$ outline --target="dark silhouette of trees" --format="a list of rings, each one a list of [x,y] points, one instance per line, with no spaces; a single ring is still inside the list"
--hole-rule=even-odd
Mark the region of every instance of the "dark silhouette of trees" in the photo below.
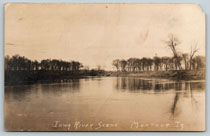
[[[33,64],[36,64],[36,61],[32,62],[32,61],[22,56],[16,55],[15,55],[11,57],[7,56],[5,58],[5,70],[8,71],[32,71],[36,68],[33,68],[36,66]]]
[[[44,70],[48,71],[49,69],[50,71],[50,60],[48,59],[44,60],[42,60],[40,66],[41,64],[41,69]]]
[[[131,58],[127,60],[128,71],[131,72],[131,71],[134,72],[135,70],[135,66],[136,68],[135,64],[134,66],[135,62],[138,62],[138,59],[134,58]]]
[[[166,57],[168,56],[160,57],[156,56],[152,58],[154,59],[144,57],[140,59],[141,58],[130,58],[127,60],[121,60],[117,59],[112,62],[113,66],[118,70],[116,71],[127,72],[132,72],[151,71],[159,71],[178,70],[182,70],[182,65],[184,68],[184,70],[198,70],[205,67],[205,57],[203,56],[197,56],[193,57],[191,61],[190,60],[189,55],[185,53],[186,54],[179,55],[176,57]],[[191,64],[191,69],[190,66],[190,62]]]
[[[152,70],[153,60],[154,59],[148,58],[147,57],[147,61],[146,66],[148,71],[151,71]]]
[[[123,60],[121,60],[120,59],[119,64],[121,68],[121,71],[126,71],[125,67],[126,68],[127,61]]]
[[[34,71],[34,72],[42,70],[45,71],[60,72],[79,71],[82,66],[83,68],[83,66],[80,62],[74,61],[69,62],[61,60],[53,59],[45,59],[40,62],[36,61],[38,60],[33,61],[26,58],[18,55],[15,55],[10,58],[11,57],[7,56],[5,58],[5,70],[8,71]]]
[[[65,77],[80,76],[87,74],[90,74],[87,72],[81,72],[81,70],[80,70],[83,66],[80,62],[74,61],[66,61],[54,59],[47,59],[41,60],[41,63],[36,60],[33,61],[23,56],[15,55],[11,57],[5,55],[5,82],[11,82],[15,84],[21,83],[24,82],[30,82],[46,80],[54,80],[61,79]]]
[[[157,71],[161,70],[160,69],[161,60],[160,57],[155,56],[153,59],[154,61],[154,69]]]
[[[141,68],[144,72],[145,70],[145,69],[147,66],[147,58],[144,57],[140,60],[142,68]]]

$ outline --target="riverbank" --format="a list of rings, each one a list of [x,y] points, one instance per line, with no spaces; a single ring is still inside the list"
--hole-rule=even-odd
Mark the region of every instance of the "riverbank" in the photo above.
[[[86,70],[76,71],[65,71],[61,72],[55,71],[50,71],[40,70],[38,71],[5,71],[5,84],[6,86],[15,85],[21,85],[39,83],[43,83],[58,82],[70,79],[71,80],[81,79],[83,78],[101,76],[106,76],[106,72],[102,70],[92,70],[84,71]]]
[[[109,76],[118,77],[135,77],[154,78],[161,78],[177,80],[200,80],[205,79],[205,71],[203,70],[194,70],[188,71],[184,70],[174,71],[153,71],[133,72],[123,72],[103,71],[99,71],[92,70],[88,71],[69,72],[57,73],[59,72],[40,71],[36,72],[18,71],[6,72],[5,75],[5,85],[15,85],[30,84],[44,82],[54,82],[66,80],[71,79],[80,79],[90,77],[105,77]]]
[[[205,70],[180,70],[176,71],[174,70],[172,71],[148,71],[132,73],[130,72],[113,72],[110,74],[111,76],[128,77],[146,77],[150,78],[148,77],[159,78],[163,78],[177,80],[198,80],[205,79]]]

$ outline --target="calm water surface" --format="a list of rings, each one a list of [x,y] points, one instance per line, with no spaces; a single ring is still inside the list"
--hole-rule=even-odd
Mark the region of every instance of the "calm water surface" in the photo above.
[[[5,128],[9,130],[46,131],[75,131],[79,130],[88,131],[97,131],[110,130],[117,131],[121,130],[126,131],[145,131],[152,130],[156,131],[167,130],[169,131],[174,130],[186,131],[187,130],[201,130],[205,129],[205,80],[185,81],[175,81],[163,79],[146,79],[130,77],[102,77],[100,78],[93,78],[69,80],[62,81],[58,83],[26,85],[5,87]]]

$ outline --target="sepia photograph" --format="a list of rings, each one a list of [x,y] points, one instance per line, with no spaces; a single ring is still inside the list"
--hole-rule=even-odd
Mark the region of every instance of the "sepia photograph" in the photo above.
[[[7,3],[4,7],[4,110],[4,125],[5,131],[205,131],[206,127],[205,107],[206,87],[206,61],[205,54],[206,50],[205,14],[198,4],[178,4],[102,3]]]

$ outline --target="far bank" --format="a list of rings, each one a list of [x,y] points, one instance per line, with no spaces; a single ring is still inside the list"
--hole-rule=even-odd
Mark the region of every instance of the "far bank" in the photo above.
[[[145,77],[150,78],[148,77],[159,78],[163,78],[177,80],[200,80],[205,79],[205,70],[203,69],[201,70],[178,70],[162,71],[150,71],[134,72],[111,72],[110,74],[111,76],[128,77]]]

